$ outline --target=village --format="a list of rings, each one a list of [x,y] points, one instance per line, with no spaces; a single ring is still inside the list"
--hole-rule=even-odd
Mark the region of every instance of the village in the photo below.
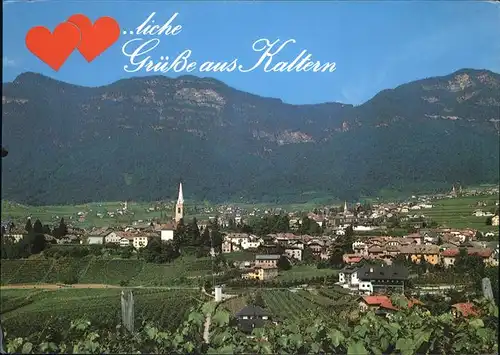
[[[37,220],[33,226],[30,219],[24,229],[9,221],[2,224],[2,239],[20,243],[32,227],[42,233],[47,245],[66,247],[92,247],[96,250],[120,249],[128,252],[119,254],[123,258],[142,255],[160,245],[178,245],[180,236],[186,228],[195,228],[198,236],[206,235],[210,245],[197,257],[224,258],[232,271],[211,270],[213,275],[230,275],[223,280],[228,286],[271,288],[281,285],[284,275],[297,279],[289,286],[308,289],[308,283],[329,282],[337,289],[359,299],[361,310],[375,309],[383,314],[396,310],[390,299],[393,294],[446,296],[450,291],[461,291],[466,296],[465,285],[471,282],[463,277],[458,281],[444,280],[438,284],[427,282],[435,275],[458,273],[456,265],[465,263],[466,257],[478,260],[487,268],[498,268],[499,262],[498,222],[498,202],[483,202],[486,196],[494,196],[499,193],[496,188],[479,191],[464,191],[454,186],[449,194],[413,197],[409,201],[366,204],[349,204],[345,201],[343,206],[317,207],[310,211],[288,212],[280,208],[246,210],[230,205],[224,205],[215,210],[206,208],[202,211],[213,215],[199,221],[185,214],[184,197],[181,183],[172,220],[139,220],[119,226],[80,228],[70,221],[67,226],[62,219],[58,228],[52,231]],[[440,226],[428,216],[439,201],[459,198],[477,196],[470,218],[483,219],[485,228],[452,228]],[[262,317],[272,317],[261,307],[249,303],[239,313],[242,324],[248,323],[248,317],[255,320],[253,326],[262,321]],[[232,296],[222,286],[213,282],[202,289],[212,288],[212,296],[217,302]],[[472,306],[467,301],[453,304],[453,310],[467,309]],[[115,213],[121,215],[130,213],[127,201]],[[297,271],[306,268],[309,278],[299,279]],[[213,242],[214,225],[220,232],[220,242]],[[190,247],[186,245],[179,248],[181,256]],[[411,297],[409,303],[421,302],[417,297]],[[157,207],[148,207],[153,212]],[[330,270],[334,273],[323,273]]]

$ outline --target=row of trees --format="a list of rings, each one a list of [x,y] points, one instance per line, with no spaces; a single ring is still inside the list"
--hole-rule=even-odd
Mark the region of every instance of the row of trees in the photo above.
[[[60,238],[66,236],[68,233],[68,229],[63,217],[58,224],[51,229],[48,224],[42,225],[41,221],[38,218],[33,225],[30,218],[28,219],[25,226],[25,230],[28,234],[32,233],[39,234],[47,234],[52,236],[56,238]]]
[[[25,233],[18,243],[13,237],[7,237],[5,233],[2,236],[0,246],[2,259],[13,259],[26,258],[32,255],[38,254],[45,250],[48,246],[48,243],[45,237],[45,233],[58,238],[65,236],[69,232],[63,218],[61,218],[59,225],[52,230],[48,225],[42,225],[41,221],[38,218],[33,225],[29,218],[25,226],[26,235]],[[15,228],[14,224],[11,224],[10,229]]]

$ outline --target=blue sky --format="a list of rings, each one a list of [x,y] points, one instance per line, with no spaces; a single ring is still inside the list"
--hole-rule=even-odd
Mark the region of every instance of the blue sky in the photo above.
[[[252,45],[258,38],[297,40],[276,57],[276,61],[291,61],[305,48],[316,61],[336,63],[336,70],[331,73],[298,72],[267,73],[260,69],[247,73],[235,71],[230,73],[190,73],[195,75],[214,77],[238,89],[264,96],[276,97],[293,104],[315,103],[336,101],[353,104],[363,103],[382,89],[391,88],[410,81],[432,76],[445,75],[462,68],[489,69],[500,74],[500,5],[488,2],[443,1],[317,2],[248,2],[226,1],[213,2],[131,1],[34,1],[29,3],[10,0],[3,3],[3,82],[11,81],[22,72],[33,71],[64,81],[87,86],[100,86],[131,76],[152,75],[143,71],[133,74],[123,71],[129,59],[121,53],[124,42],[138,36],[123,35],[109,50],[89,64],[76,50],[57,73],[29,52],[25,44],[25,36],[32,26],[45,26],[52,31],[56,25],[77,13],[83,13],[93,21],[102,16],[111,16],[117,20],[122,30],[134,30],[154,11],[157,23],[165,23],[175,12],[180,13],[174,23],[182,25],[182,31],[177,36],[169,37],[162,36],[160,44],[151,52],[157,61],[161,55],[176,56],[186,49],[192,50],[192,58],[198,62],[211,61],[230,61],[236,58],[248,68],[257,62],[261,54],[252,51]],[[181,74],[165,73],[172,78]]]

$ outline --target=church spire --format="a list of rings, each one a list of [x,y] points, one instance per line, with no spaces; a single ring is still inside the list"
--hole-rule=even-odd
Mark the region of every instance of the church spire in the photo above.
[[[347,201],[345,201],[344,208],[344,213],[347,213],[348,212]]]
[[[183,197],[182,183],[180,183],[179,188],[178,200],[177,200],[175,212],[175,221],[177,224],[180,220],[184,218],[183,209],[184,198]]]
[[[181,182],[179,186],[179,190],[177,204],[183,204],[184,202],[183,195],[182,184]]]

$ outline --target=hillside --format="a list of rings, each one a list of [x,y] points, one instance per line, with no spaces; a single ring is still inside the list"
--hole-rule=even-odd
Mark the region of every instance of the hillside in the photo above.
[[[71,85],[34,73],[22,73],[14,82],[3,84],[2,144],[10,153],[2,162],[2,198],[30,204],[58,204],[113,200],[157,200],[174,198],[179,180],[184,182],[186,196],[192,199],[254,201],[302,202],[324,195],[334,198],[353,199],[361,195],[373,195],[386,188],[406,191],[448,189],[451,183],[459,181],[463,184],[499,183],[500,75],[486,70],[463,69],[447,76],[424,79],[380,92],[367,102],[359,106],[330,103],[314,105],[289,105],[278,99],[264,98],[236,90],[214,79],[186,76],[175,79],[157,76],[121,80],[108,86],[93,88]]]

